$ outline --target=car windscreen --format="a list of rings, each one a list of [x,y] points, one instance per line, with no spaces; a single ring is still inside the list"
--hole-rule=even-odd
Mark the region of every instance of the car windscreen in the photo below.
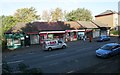
[[[101,47],[101,49],[106,50],[111,50],[116,46],[105,45]]]

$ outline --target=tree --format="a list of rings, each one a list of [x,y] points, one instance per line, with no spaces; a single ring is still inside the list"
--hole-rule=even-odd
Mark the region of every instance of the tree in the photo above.
[[[12,16],[0,16],[1,25],[0,30],[0,46],[2,43],[2,49],[5,49],[6,47],[6,42],[4,34],[6,32],[14,26],[15,26],[17,22],[18,22],[16,18]]]
[[[18,21],[16,17],[10,16],[3,16],[1,17],[2,21],[2,33],[3,33],[7,31],[12,27],[16,25]]]
[[[27,23],[32,21],[40,19],[40,16],[35,14],[37,13],[37,12],[35,8],[31,7],[32,8],[22,8],[15,11],[17,12],[13,15],[18,19],[19,22],[23,22]]]
[[[67,13],[66,17],[65,17],[67,21],[87,21],[92,20],[92,16],[90,11],[87,9],[83,8],[79,8],[75,10],[73,10],[69,13]]]
[[[61,9],[59,8],[57,8],[51,12],[52,21],[61,21],[63,18],[63,13]]]
[[[46,10],[44,10],[42,14],[42,19],[48,22],[50,21],[51,17],[50,12],[49,12]]]

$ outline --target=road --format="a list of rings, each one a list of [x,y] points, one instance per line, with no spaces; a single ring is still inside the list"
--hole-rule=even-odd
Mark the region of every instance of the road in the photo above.
[[[84,41],[80,40],[81,41],[70,42],[66,43],[68,44],[68,47],[65,49],[61,49],[50,51],[44,51],[39,48],[40,47],[31,48],[32,50],[25,53],[20,53],[8,55],[3,54],[3,60],[7,61],[10,66],[15,67],[20,63],[22,62],[30,66],[30,67],[41,68],[44,74],[45,73],[118,73],[118,71],[120,68],[120,55],[115,56],[108,59],[104,59],[98,58],[95,56],[95,50],[102,46],[103,45],[107,43],[113,42],[117,42],[117,40],[114,36],[110,41],[104,42],[96,42],[94,41],[90,43],[88,40]],[[14,68],[14,70],[17,70],[17,68]]]

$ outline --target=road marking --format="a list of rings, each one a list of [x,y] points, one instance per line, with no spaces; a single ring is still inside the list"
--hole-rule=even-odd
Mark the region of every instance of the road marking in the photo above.
[[[7,64],[11,64],[23,62],[25,60],[19,60],[17,61],[7,62]]]
[[[68,71],[70,72],[66,72],[69,73],[73,73],[75,71]]]
[[[7,64],[11,64],[23,62],[25,60],[21,60],[17,61],[7,62]],[[0,64],[0,65],[1,66],[3,63]]]
[[[52,55],[44,56],[45,57],[53,57],[54,56],[66,54],[66,52],[62,52],[64,53],[60,53]]]

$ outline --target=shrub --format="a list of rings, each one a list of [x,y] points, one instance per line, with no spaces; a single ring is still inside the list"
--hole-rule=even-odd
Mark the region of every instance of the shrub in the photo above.
[[[120,31],[114,30],[113,30],[109,33],[116,35],[120,35]]]

